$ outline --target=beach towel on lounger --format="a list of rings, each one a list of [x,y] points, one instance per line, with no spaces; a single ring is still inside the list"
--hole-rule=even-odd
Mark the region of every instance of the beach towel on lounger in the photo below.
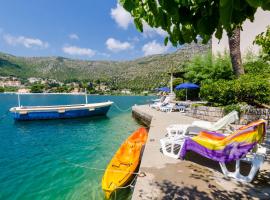
[[[207,158],[220,162],[228,162],[240,159],[244,156],[251,150],[255,147],[256,144],[261,143],[264,138],[266,131],[266,120],[259,120],[254,122],[240,128],[229,136],[225,136],[221,134],[214,132],[203,131],[197,136],[190,138],[186,138],[181,149],[180,157],[182,160],[185,156],[188,150],[191,150],[198,153]]]

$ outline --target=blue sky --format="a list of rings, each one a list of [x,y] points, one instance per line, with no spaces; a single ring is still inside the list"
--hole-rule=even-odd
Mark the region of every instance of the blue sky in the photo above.
[[[1,5],[0,10],[0,51],[20,56],[60,56],[92,60],[128,60],[144,56],[175,51],[170,45],[166,47],[162,44],[166,33],[159,29],[152,29],[146,24],[144,25],[145,33],[139,33],[134,26],[131,16],[118,4],[116,0],[0,0]]]

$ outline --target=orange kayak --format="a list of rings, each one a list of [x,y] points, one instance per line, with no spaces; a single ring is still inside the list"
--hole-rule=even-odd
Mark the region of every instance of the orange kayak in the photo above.
[[[102,182],[102,189],[104,190],[106,198],[110,198],[111,195],[117,188],[122,187],[129,183],[134,176],[134,173],[139,165],[140,160],[141,156],[141,152],[146,142],[148,134],[146,128],[138,128],[133,134],[129,136],[126,140],[120,147],[108,165],[103,177]]]

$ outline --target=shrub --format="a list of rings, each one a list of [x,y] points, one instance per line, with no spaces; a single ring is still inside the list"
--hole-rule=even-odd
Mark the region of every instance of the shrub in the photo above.
[[[244,68],[246,73],[249,74],[259,75],[263,78],[269,78],[270,76],[270,64],[264,61],[264,60],[259,58],[259,59],[249,61],[245,63],[244,64]]]
[[[270,103],[270,83],[268,79],[264,79],[259,76],[248,74],[245,75],[243,75],[238,79],[226,81],[227,80],[210,81],[203,83],[201,89],[200,96],[205,100],[211,103],[216,103],[220,105],[225,105],[236,104],[240,102],[245,102],[251,105],[255,105],[258,103]]]
[[[182,83],[183,83],[183,79],[181,78],[174,78],[173,81],[173,88],[174,88],[178,85]]]
[[[201,87],[200,94],[201,98],[211,103],[215,103],[218,105],[224,105],[235,104],[237,101],[234,89],[234,83],[233,81],[219,80],[217,81],[211,80],[208,81],[203,83]]]
[[[270,26],[268,26],[266,32],[262,32],[262,33],[256,36],[254,43],[255,43],[260,46],[262,47],[262,56],[265,60],[269,60],[270,62]]]
[[[235,89],[237,97],[238,102],[245,102],[251,105],[254,105],[258,103],[269,103],[270,101],[270,83],[268,79],[264,79],[259,76],[254,75],[250,74],[251,75],[246,74],[248,75],[243,75],[238,79],[236,80]]]
[[[175,93],[178,100],[180,100],[185,101],[186,99],[186,95],[184,90],[176,90]]]
[[[233,105],[228,105],[223,108],[224,113],[225,115],[230,113],[230,112],[234,111],[234,110],[238,112],[239,116],[241,113],[241,106],[238,104],[231,104]]]
[[[33,85],[32,85],[30,89],[31,91],[31,93],[42,93],[44,88],[44,85],[39,84],[35,84]]]
[[[210,53],[209,53],[205,55],[195,56],[189,63],[188,61],[186,68],[185,67],[186,74],[185,72],[185,77],[188,81],[199,84],[203,81],[205,80],[212,79],[217,80],[221,79],[230,80],[234,77],[233,74],[230,58],[228,54],[226,54],[223,56],[220,55],[215,57]]]
[[[4,87],[0,87],[0,93],[3,93],[5,91]]]
[[[189,89],[187,92],[187,99],[190,100],[194,101],[199,100],[199,90],[197,89]],[[185,101],[186,99],[186,90],[184,89],[179,90],[175,91],[175,92],[177,99]]]

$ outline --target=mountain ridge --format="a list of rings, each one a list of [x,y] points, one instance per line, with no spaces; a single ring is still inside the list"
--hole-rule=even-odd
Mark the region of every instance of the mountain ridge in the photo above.
[[[172,66],[177,69],[180,69],[182,65],[195,55],[205,53],[211,50],[211,42],[205,45],[192,43],[194,44],[185,45],[175,52],[168,54],[162,54],[149,56],[126,61],[83,60],[67,58],[59,56],[41,57],[23,57],[15,56],[10,54],[0,53],[0,76],[15,76],[22,79],[26,79],[32,77],[48,78],[62,81],[66,81],[74,79],[94,81],[98,80],[114,86],[118,88],[141,89],[150,89],[163,84],[166,84],[169,78],[167,74],[168,71]]]

